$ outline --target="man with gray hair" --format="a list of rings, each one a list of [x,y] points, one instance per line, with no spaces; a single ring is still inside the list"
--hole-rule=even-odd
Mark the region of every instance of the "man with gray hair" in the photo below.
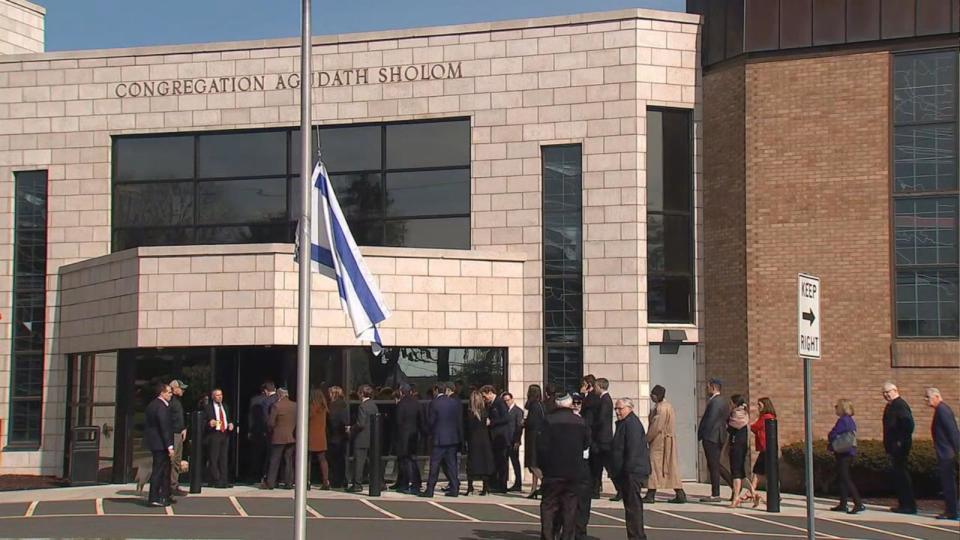
[[[635,414],[632,400],[628,398],[620,398],[615,403],[614,409],[617,417],[616,429],[613,439],[611,455],[611,475],[619,487],[624,507],[628,540],[637,540],[646,539],[643,521],[642,489],[651,472],[651,466],[648,445],[643,425]]]
[[[938,465],[938,470],[945,502],[945,511],[937,516],[937,519],[958,520],[957,481],[955,473],[955,464],[957,455],[960,451],[960,430],[957,425],[956,418],[951,408],[943,401],[940,391],[936,388],[931,387],[926,390],[926,403],[935,410],[932,425],[932,434]]]
[[[541,539],[546,540],[573,540],[576,533],[576,522],[578,507],[578,489],[588,471],[583,466],[584,452],[588,450],[591,442],[590,429],[582,419],[573,412],[573,398],[568,393],[556,397],[556,408],[547,415],[537,443],[537,462],[543,472],[541,513]]]
[[[917,509],[910,476],[907,467],[907,463],[912,444],[912,435],[915,425],[910,406],[900,395],[896,385],[889,381],[883,384],[882,393],[883,397],[887,402],[883,414],[883,441],[885,450],[892,468],[892,479],[899,505],[890,509],[895,513],[916,514]]]

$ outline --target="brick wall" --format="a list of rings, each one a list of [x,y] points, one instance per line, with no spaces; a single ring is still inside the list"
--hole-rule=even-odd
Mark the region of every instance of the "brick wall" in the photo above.
[[[744,113],[744,66],[733,66],[722,71],[715,71],[704,77],[703,134],[705,142],[703,153],[704,172],[702,189],[704,202],[703,215],[704,260],[703,265],[705,379],[718,378],[724,381],[725,393],[747,392],[747,295],[745,266],[746,250],[745,226]]]
[[[883,402],[880,392],[883,381],[894,380],[915,411],[918,437],[929,436],[930,409],[923,404],[923,387],[939,386],[948,402],[957,406],[960,372],[955,368],[891,368],[892,325],[890,235],[890,108],[889,52],[878,52],[750,64],[746,66],[745,148],[747,318],[750,398],[771,395],[780,413],[782,437],[785,442],[802,438],[802,364],[796,353],[796,273],[809,272],[822,278],[821,292],[823,359],[813,363],[815,436],[823,438],[835,420],[833,405],[842,396],[853,401],[862,438],[880,437]],[[943,353],[956,344],[942,342],[931,345]]]

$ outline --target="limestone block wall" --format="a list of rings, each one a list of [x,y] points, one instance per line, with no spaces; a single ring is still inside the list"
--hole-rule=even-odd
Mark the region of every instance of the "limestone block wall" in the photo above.
[[[0,0],[0,55],[28,53],[38,53],[44,51],[44,24],[45,10],[42,6],[23,0]]]

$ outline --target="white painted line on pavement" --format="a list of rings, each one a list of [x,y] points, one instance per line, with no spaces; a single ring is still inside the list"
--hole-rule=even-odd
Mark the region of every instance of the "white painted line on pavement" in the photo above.
[[[938,526],[922,523],[910,521],[904,521],[903,523],[916,526],[927,528],[935,530],[942,532],[953,533],[957,533],[959,529],[949,529],[944,527]]]
[[[469,521],[474,522],[479,522],[480,520],[473,517],[456,511],[439,504],[433,501],[426,501],[431,505],[437,508],[445,511],[456,516],[461,517]]]
[[[95,501],[96,515],[101,516],[105,515],[104,514],[103,503],[103,499],[98,497]]]
[[[240,517],[249,517],[245,510],[239,502],[235,496],[229,496],[228,498],[231,504],[234,508]]]
[[[168,516],[173,516],[175,515],[173,510],[172,505],[167,505],[165,508],[165,514]]]
[[[626,523],[625,519],[620,518],[615,516],[603,513],[596,510],[591,510],[591,513],[606,518],[622,523]]]
[[[821,519],[829,522],[862,529],[873,532],[896,537],[908,540],[924,540],[920,538],[900,534],[855,523],[851,521],[837,520],[835,519],[822,517]]]
[[[732,515],[749,519],[785,528],[806,533],[806,528],[791,525],[784,523],[747,514],[735,512]],[[832,539],[838,539],[839,537],[820,532],[816,532],[817,536]]]
[[[508,505],[503,503],[498,503],[497,506],[519,513],[527,516],[535,518],[538,520],[540,519],[540,516]]]
[[[24,517],[32,517],[39,503],[39,501],[32,501],[28,507],[24,515]]]
[[[388,517],[392,519],[399,520],[404,519],[383,509],[377,506],[368,500],[360,498],[360,501],[371,508]]]
[[[321,519],[325,517],[322,515],[313,508],[307,502],[306,507],[306,511],[312,515],[313,517]]]
[[[749,534],[742,531],[721,525],[716,524],[665,511],[647,507],[646,510],[668,516],[673,518],[687,521],[711,528],[718,528],[724,531],[740,534]]]

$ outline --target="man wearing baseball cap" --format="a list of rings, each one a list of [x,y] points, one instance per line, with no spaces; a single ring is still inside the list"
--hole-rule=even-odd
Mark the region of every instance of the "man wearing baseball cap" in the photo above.
[[[181,472],[181,465],[183,446],[187,433],[183,406],[180,399],[183,395],[184,391],[188,386],[182,381],[178,379],[173,379],[169,384],[172,390],[172,396],[169,407],[174,444],[174,454],[171,460],[171,495],[184,496],[188,493],[179,487],[179,479]]]

